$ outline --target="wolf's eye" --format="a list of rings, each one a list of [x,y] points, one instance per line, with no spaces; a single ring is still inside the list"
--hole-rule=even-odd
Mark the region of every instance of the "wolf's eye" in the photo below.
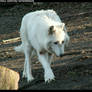
[[[57,41],[55,42],[54,43],[54,44],[58,44],[60,42]]]
[[[64,42],[65,41],[62,41],[62,45]]]

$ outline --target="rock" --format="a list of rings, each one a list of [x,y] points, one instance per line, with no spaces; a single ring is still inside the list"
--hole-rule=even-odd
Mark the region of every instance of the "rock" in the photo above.
[[[0,67],[0,90],[18,90],[18,83],[20,78],[19,73],[16,72],[8,68],[1,66]]]

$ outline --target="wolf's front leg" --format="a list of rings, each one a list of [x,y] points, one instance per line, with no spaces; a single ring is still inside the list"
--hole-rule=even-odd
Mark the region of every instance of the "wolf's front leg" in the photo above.
[[[42,65],[44,69],[44,76],[45,82],[49,82],[53,80],[54,80],[55,77],[52,70],[48,61],[48,59],[46,55],[48,54],[46,53],[40,53],[39,51],[38,56],[39,60]]]
[[[48,53],[48,60],[50,65],[51,65],[54,55],[50,53]]]
[[[29,82],[33,80],[34,78],[32,75],[32,70],[31,72],[32,69],[31,60],[30,56],[31,57],[30,53],[31,53],[29,46],[30,47],[29,45],[25,45],[24,53],[25,55],[25,61],[24,66],[23,77],[27,77],[27,81]]]

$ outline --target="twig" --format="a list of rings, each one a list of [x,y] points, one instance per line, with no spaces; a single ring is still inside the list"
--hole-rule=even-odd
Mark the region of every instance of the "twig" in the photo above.
[[[6,40],[1,41],[5,44],[6,43],[15,42],[20,40],[20,37],[15,38]]]
[[[68,18],[75,17],[88,14],[92,13],[92,11],[88,11],[90,12],[86,12],[80,13],[75,15],[75,14],[63,17],[61,18],[65,19],[63,18]]]

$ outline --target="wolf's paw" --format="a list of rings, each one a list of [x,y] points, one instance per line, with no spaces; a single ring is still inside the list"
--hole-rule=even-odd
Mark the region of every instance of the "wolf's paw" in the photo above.
[[[53,72],[51,73],[46,73],[45,76],[45,83],[49,83],[54,80],[55,80],[55,76],[54,76]]]
[[[29,77],[28,79],[27,77],[27,82],[30,82],[34,80],[34,77]]]

